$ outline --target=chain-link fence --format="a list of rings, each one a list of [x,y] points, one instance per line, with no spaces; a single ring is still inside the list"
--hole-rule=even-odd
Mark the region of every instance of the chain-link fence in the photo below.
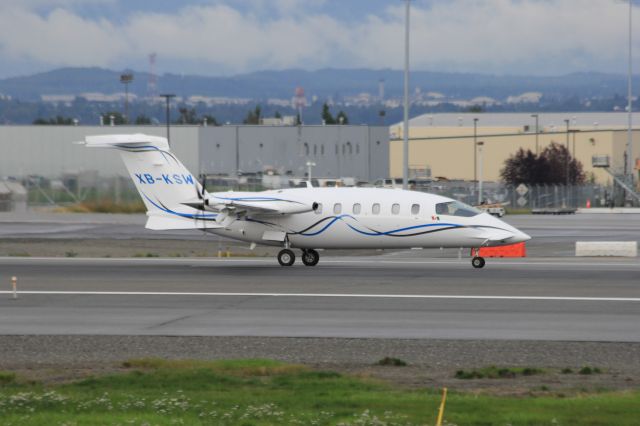
[[[522,185],[514,187],[495,182],[483,182],[481,197],[478,182],[460,181],[422,181],[411,181],[412,189],[419,191],[433,193],[459,200],[471,205],[499,203],[509,210],[524,210],[552,208],[607,207],[630,205],[630,200],[626,199],[624,191],[619,188],[592,184],[576,186],[553,185],[531,186]],[[104,178],[90,176],[63,176],[58,179],[47,179],[32,176],[21,180],[28,193],[27,201],[30,207],[47,205],[52,206],[67,206],[85,203],[122,204],[139,204],[139,210],[143,209],[139,196],[131,179],[122,177]],[[259,191],[273,187],[272,176],[265,181],[264,177],[251,175],[239,178],[224,176],[206,176],[206,188],[209,192],[233,190]],[[301,179],[282,178],[277,181],[279,187],[299,186]],[[321,182],[322,186],[334,186],[349,185],[348,181],[336,181]],[[314,179],[314,186],[319,185],[318,180]]]

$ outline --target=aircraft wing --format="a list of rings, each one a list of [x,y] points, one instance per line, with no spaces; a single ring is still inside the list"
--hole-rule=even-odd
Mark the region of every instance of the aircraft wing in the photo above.
[[[206,198],[206,204],[209,209],[220,211],[224,210],[260,214],[281,215],[302,213],[313,211],[317,204],[309,201],[290,197],[280,197],[278,193],[252,192],[228,192],[209,194]]]

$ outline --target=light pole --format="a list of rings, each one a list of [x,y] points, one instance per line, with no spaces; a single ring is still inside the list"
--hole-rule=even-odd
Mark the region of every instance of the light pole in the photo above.
[[[566,148],[565,163],[566,185],[567,189],[569,185],[569,131],[570,121],[569,119],[565,119],[566,129]]]
[[[409,39],[410,17],[410,0],[405,0],[405,53],[404,76],[404,113],[403,136],[403,189],[408,189],[408,154],[409,144],[408,140],[409,126]]]
[[[539,114],[532,114],[531,117],[535,118],[535,139],[536,155],[540,154],[539,153]]]
[[[312,167],[316,167],[316,163],[311,161],[307,161],[306,164],[308,168],[308,176],[307,174],[309,184],[311,185],[312,173]]]
[[[164,97],[166,101],[166,127],[167,139],[169,146],[170,144],[170,99],[176,96],[175,94],[161,94],[160,97]]]
[[[479,164],[478,171],[479,173],[478,178],[478,205],[481,205],[483,201],[483,165],[483,161],[482,154],[484,142],[479,140],[476,144],[479,152]]]
[[[124,117],[127,124],[129,124],[130,120],[129,119],[129,113],[128,90],[128,86],[133,80],[133,74],[129,72],[127,73],[123,73],[120,77],[120,81],[125,87],[125,112]]]
[[[629,0],[628,25],[628,108],[628,118],[627,141],[626,151],[625,174],[629,184],[633,187],[633,173],[632,140],[632,19],[633,1]]]
[[[473,122],[474,129],[473,140],[473,145],[474,149],[473,156],[474,168],[473,166],[474,172],[474,182],[477,182],[477,129],[477,123],[479,119],[474,117]]]

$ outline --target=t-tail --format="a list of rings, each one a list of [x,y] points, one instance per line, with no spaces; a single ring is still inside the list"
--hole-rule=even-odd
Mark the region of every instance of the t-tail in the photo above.
[[[119,151],[129,173],[146,207],[148,220],[145,228],[157,230],[182,229],[207,229],[221,227],[215,221],[217,214],[204,210],[204,203],[200,208],[196,200],[202,200],[204,195],[200,184],[196,179],[170,150],[167,138],[140,134],[129,134],[127,135],[110,135],[86,136],[84,143],[87,147],[115,149]]]

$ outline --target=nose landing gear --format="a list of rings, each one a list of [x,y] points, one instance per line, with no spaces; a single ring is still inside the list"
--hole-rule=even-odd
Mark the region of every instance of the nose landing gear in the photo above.
[[[484,267],[486,262],[484,258],[478,256],[474,256],[476,257],[473,257],[471,263],[474,268],[478,268],[479,269]]]
[[[480,256],[480,249],[474,247],[471,251],[472,260],[471,263],[473,267],[479,269],[484,267],[486,262],[484,258]]]

